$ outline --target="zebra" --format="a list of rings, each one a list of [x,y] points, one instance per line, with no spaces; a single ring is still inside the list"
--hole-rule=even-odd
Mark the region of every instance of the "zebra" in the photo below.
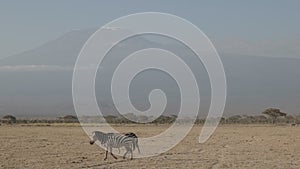
[[[136,134],[132,132],[128,132],[130,133],[126,133],[123,135],[133,138],[133,144],[136,144],[133,146],[137,147],[139,154],[140,152],[140,151],[138,143],[138,138]],[[119,154],[120,152],[120,148],[118,148]]]
[[[94,131],[92,134],[92,140],[90,140],[90,145],[94,144],[97,140],[101,141],[99,142],[106,147],[106,155],[104,159],[105,161],[107,158],[108,151],[109,149],[110,153],[113,157],[113,158],[117,159],[117,158],[112,152],[112,148],[116,148],[125,147],[126,149],[126,151],[124,155],[123,154],[123,158],[124,160],[129,151],[131,155],[131,161],[133,158],[133,150],[134,152],[136,145],[138,148],[137,143],[137,137],[130,137],[134,135],[133,134],[136,136],[134,133],[129,135],[128,136],[117,133],[105,133],[98,131]]]

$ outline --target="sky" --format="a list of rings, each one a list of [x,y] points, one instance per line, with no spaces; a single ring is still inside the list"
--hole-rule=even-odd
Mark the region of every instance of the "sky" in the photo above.
[[[262,0],[241,1],[237,0],[217,1],[195,1],[159,0],[143,1],[139,0],[119,1],[101,1],[91,0],[87,1],[79,0],[53,0],[49,1],[31,0],[24,1],[10,0],[0,0],[0,57],[5,57],[25,51],[37,47],[46,42],[57,38],[70,31],[80,29],[85,29],[101,27],[108,22],[122,16],[139,12],[148,12],[153,11],[173,14],[188,20],[200,28],[212,41],[218,50],[225,53],[278,57],[293,57],[300,58],[300,24],[299,20],[300,16],[300,1],[294,0],[285,1],[281,0]]]

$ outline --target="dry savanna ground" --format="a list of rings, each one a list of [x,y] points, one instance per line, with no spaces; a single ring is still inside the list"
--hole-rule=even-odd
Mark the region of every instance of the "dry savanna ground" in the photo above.
[[[68,126],[59,125],[41,126],[2,125],[0,128],[0,168],[87,168],[208,168],[212,169],[221,168],[256,168],[265,169],[270,168],[274,169],[278,168],[283,169],[296,169],[300,168],[300,127],[281,126],[227,125],[219,126],[214,134],[206,143],[202,144],[197,143],[201,126],[195,126],[185,139],[175,147],[169,151],[158,156],[146,158],[129,160],[120,158],[116,160],[109,156],[107,161],[103,161],[105,151],[96,145],[89,145],[89,138],[82,129],[81,127],[72,125]],[[164,130],[168,126],[164,125],[115,125],[115,129],[122,132],[131,131],[135,132],[139,137],[145,137],[156,134]]]

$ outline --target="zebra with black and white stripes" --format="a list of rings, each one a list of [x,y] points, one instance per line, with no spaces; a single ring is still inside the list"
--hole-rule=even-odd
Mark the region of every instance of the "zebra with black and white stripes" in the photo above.
[[[139,154],[140,152],[140,151],[138,143],[138,138],[136,134],[132,132],[130,132],[123,135],[133,138],[133,144],[136,144],[133,146],[137,147]],[[119,152],[120,154],[120,148],[118,148]]]
[[[133,133],[129,133],[129,135],[124,135],[117,133],[105,133],[98,131],[94,131],[92,137],[92,141],[91,139],[90,144],[94,144],[97,140],[101,141],[99,142],[106,147],[106,155],[104,159],[105,161],[107,158],[108,151],[110,151],[110,153],[116,160],[117,158],[112,152],[112,148],[118,148],[125,147],[126,151],[124,155],[123,156],[124,159],[129,152],[131,155],[131,159],[133,159],[133,152],[135,149],[135,147],[138,147],[138,151],[139,149],[137,139],[138,139],[136,135]]]

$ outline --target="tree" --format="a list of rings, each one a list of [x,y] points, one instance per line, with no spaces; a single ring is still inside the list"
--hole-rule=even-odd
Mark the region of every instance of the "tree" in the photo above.
[[[9,115],[4,116],[2,119],[4,120],[2,121],[7,121],[9,123],[16,123],[16,119],[17,120],[15,116]]]
[[[119,118],[117,116],[109,115],[105,116],[104,117],[107,123],[116,123],[116,120]]]
[[[274,108],[269,108],[267,109],[261,113],[264,114],[265,114],[269,116],[272,120],[273,125],[275,123],[276,123],[278,117],[286,117],[287,114],[283,112],[280,111],[280,109]]]
[[[66,115],[62,117],[59,117],[60,120],[64,120],[62,121],[68,123],[73,123],[78,122],[78,118],[76,116],[70,115]]]
[[[233,115],[235,116],[231,116],[226,119],[227,122],[230,123],[239,123],[239,120],[243,117],[239,115]]]
[[[291,115],[287,115],[286,118],[286,123],[295,123],[296,121],[296,117],[295,117]]]
[[[263,115],[257,115],[259,116],[254,116],[254,119],[256,123],[267,123],[268,122],[268,118]]]
[[[177,116],[168,116],[162,115],[160,116],[156,119],[153,121],[153,123],[158,124],[171,124],[172,123],[176,120],[175,117],[177,118]]]

